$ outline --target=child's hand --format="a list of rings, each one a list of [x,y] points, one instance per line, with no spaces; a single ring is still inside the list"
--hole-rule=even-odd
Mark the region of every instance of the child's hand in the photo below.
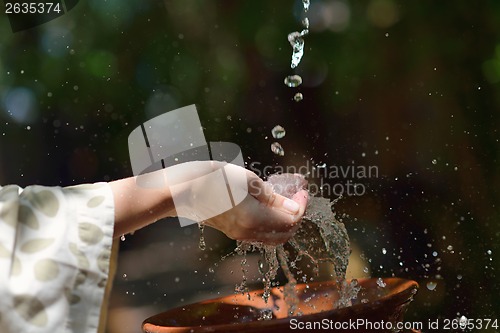
[[[115,198],[115,237],[143,227],[148,224],[166,216],[177,216],[204,223],[225,233],[228,237],[239,240],[258,241],[270,244],[284,243],[294,234],[305,210],[308,198],[308,191],[300,190],[289,199],[274,192],[272,186],[261,179],[254,173],[236,165],[212,161],[195,161],[177,165],[142,176],[124,179],[110,183]],[[229,191],[233,197],[234,207],[227,203]],[[159,187],[148,188],[140,185],[145,183],[156,184]],[[224,173],[220,172],[223,167]]]
[[[211,216],[204,223],[225,233],[228,237],[239,240],[259,241],[270,244],[284,243],[292,236],[298,227],[298,223],[303,215],[307,204],[308,194],[306,190],[300,190],[289,199],[274,192],[272,186],[261,179],[254,173],[239,166],[218,162],[191,162],[184,165],[182,174],[174,178],[185,180],[186,188],[183,193],[184,201],[188,206],[187,214],[178,214],[190,218],[204,216]],[[243,193],[245,197],[239,204],[228,210],[223,210],[217,215],[212,213],[218,209],[213,199],[226,194],[229,187],[232,193]],[[225,175],[231,185],[224,182],[208,180],[200,181],[200,175],[209,173],[208,170],[215,171],[223,166]],[[177,209],[178,212],[186,212],[186,204],[182,210]],[[180,170],[180,165],[173,167]]]
[[[269,244],[278,244],[283,243],[293,236],[299,226],[299,222],[303,216],[307,203],[309,193],[305,190],[301,190],[293,195],[292,200],[273,192],[271,185],[264,182],[257,175],[247,170],[248,186],[249,194],[241,203],[232,209],[222,214],[203,222],[225,233],[228,237],[239,240],[258,241]]]

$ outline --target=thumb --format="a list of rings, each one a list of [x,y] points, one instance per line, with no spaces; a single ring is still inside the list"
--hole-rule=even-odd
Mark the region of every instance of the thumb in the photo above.
[[[272,185],[266,183],[261,179],[257,177],[253,177],[249,182],[249,193],[254,197],[260,202],[266,206],[272,208],[277,209],[284,212],[288,214],[297,215],[305,210],[305,204],[308,200],[304,199],[304,192],[306,191],[301,191],[296,194],[298,199],[289,199],[281,195],[274,192]],[[297,195],[297,194],[302,193],[302,195]],[[306,198],[307,198],[307,191],[306,193]]]

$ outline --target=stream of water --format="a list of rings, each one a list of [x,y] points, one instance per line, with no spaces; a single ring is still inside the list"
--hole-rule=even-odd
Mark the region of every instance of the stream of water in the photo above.
[[[300,63],[304,54],[304,47],[305,43],[304,38],[309,32],[309,19],[305,16],[302,21],[303,30],[299,31],[295,31],[288,34],[288,40],[292,48],[291,69],[295,69]],[[298,88],[302,83],[302,77],[297,74],[286,76],[283,83],[290,88]],[[284,156],[285,151],[279,142],[273,142],[271,145],[271,150],[275,155]],[[272,132],[274,138],[278,139],[283,137],[285,132],[283,127],[277,125]],[[310,4],[310,0],[302,0],[304,15],[308,12]],[[296,92],[293,97],[293,101],[299,102],[303,100],[303,94],[300,92]],[[281,127],[283,135],[280,137],[275,136],[275,131],[276,127]]]
[[[248,253],[256,251],[262,253],[262,259],[258,264],[259,271],[262,275],[264,291],[262,297],[267,304],[272,287],[276,285],[275,280],[280,267],[287,279],[287,283],[283,288],[284,296],[288,309],[288,315],[301,315],[297,308],[299,303],[299,299],[295,288],[298,282],[306,283],[314,280],[314,276],[308,277],[306,273],[299,268],[299,263],[306,258],[313,266],[313,274],[317,275],[319,271],[319,264],[325,262],[329,264],[331,278],[337,282],[339,298],[331,307],[340,308],[350,306],[352,299],[356,298],[359,288],[357,281],[353,280],[349,283],[345,279],[350,251],[349,237],[343,223],[339,222],[332,210],[333,202],[325,198],[317,197],[310,197],[307,208],[297,232],[287,243],[275,246],[254,242],[239,241],[234,253],[242,256],[241,264],[243,277],[242,282],[235,289],[237,293],[247,294],[250,299],[247,283],[248,262],[246,257]],[[303,176],[286,174],[269,176],[268,182],[272,185],[275,192],[290,198],[306,184]],[[261,320],[272,319],[269,311],[262,313]]]
[[[319,274],[319,264],[325,262],[331,264],[331,277],[337,282],[339,298],[332,307],[340,308],[350,306],[352,301],[357,295],[359,288],[355,279],[348,283],[345,278],[350,252],[349,238],[344,225],[335,216],[332,210],[333,202],[325,198],[317,197],[310,197],[307,208],[297,232],[286,244],[273,246],[255,242],[238,242],[237,247],[234,252],[242,256],[241,263],[243,277],[242,282],[235,287],[236,292],[246,294],[250,297],[247,281],[248,263],[246,256],[250,252],[258,251],[263,255],[263,260],[259,261],[259,272],[263,275],[262,279],[264,286],[263,299],[267,303],[280,266],[288,282],[283,288],[285,302],[290,316],[302,314],[298,310],[299,299],[296,293],[297,280],[304,283],[313,281],[315,277],[309,277],[299,267],[299,263],[306,257],[313,266],[313,271],[315,275]],[[270,176],[267,182],[272,185],[275,192],[290,198],[307,184],[302,176],[284,174]],[[295,69],[300,63],[304,54],[305,37],[309,32],[309,19],[305,16],[302,21],[303,29],[289,33],[288,38],[292,48],[291,68]],[[284,84],[290,88],[298,88],[302,83],[302,77],[296,74],[285,77]],[[282,126],[276,125],[271,132],[273,138],[278,140],[284,137],[286,132]],[[271,150],[275,155],[284,156],[284,150],[279,142],[275,141],[271,144]],[[268,310],[263,312],[260,319],[265,320],[272,319],[272,312]],[[304,15],[308,12],[311,0],[302,0]],[[302,92],[296,92],[293,98],[296,102],[303,100]],[[200,250],[205,247],[203,232],[200,241]],[[199,226],[202,233],[203,228]]]

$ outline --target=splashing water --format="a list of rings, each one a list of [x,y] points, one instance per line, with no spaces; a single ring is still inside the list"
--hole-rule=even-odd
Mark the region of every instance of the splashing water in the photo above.
[[[297,263],[304,257],[308,258],[314,267],[313,271],[319,274],[319,263],[326,262],[333,266],[333,272],[332,276],[336,280],[340,297],[333,306],[340,308],[350,306],[352,299],[356,298],[360,287],[355,279],[349,283],[345,278],[350,252],[349,239],[344,225],[336,219],[332,209],[332,203],[327,198],[311,197],[299,228],[295,235],[285,244],[275,246],[254,242],[238,242],[236,252],[245,254],[249,251],[261,251],[268,268],[264,273],[264,262],[259,263],[259,271],[263,272],[264,290],[262,298],[267,302],[270,295],[272,280],[276,278],[278,268],[281,267],[288,281],[284,288],[284,295],[289,315],[301,315],[296,313],[299,302],[295,289],[297,280],[292,270],[293,268],[300,276],[301,272],[297,268]],[[275,192],[290,198],[298,191],[305,186],[305,181],[302,176],[287,174],[269,176],[268,182],[272,185]],[[304,273],[302,277],[303,283],[308,280]],[[244,282],[246,287],[246,276],[244,276]],[[237,291],[242,291],[240,286]]]
[[[236,249],[238,254],[243,256],[243,258],[241,261],[242,278],[242,282],[235,287],[235,291],[242,294],[247,293],[250,300],[249,289],[247,283],[247,275],[246,275],[248,271],[247,267],[248,265],[246,255],[249,250],[249,248],[245,245],[247,244],[241,244],[244,246],[238,246]]]
[[[271,131],[273,138],[277,139],[281,139],[282,138],[286,135],[286,131],[285,130],[282,126],[278,125],[276,125]]]
[[[275,142],[271,144],[271,151],[275,154],[280,156],[284,156],[284,152],[285,154],[283,147],[277,142]]]

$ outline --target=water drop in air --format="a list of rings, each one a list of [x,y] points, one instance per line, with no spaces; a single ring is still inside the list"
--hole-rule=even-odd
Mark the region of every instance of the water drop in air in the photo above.
[[[293,51],[292,56],[291,67],[292,69],[297,67],[301,60],[304,52],[304,41],[303,36],[307,34],[309,30],[304,30],[301,32],[293,32],[288,35],[288,40],[290,43],[292,47]]]
[[[259,260],[258,263],[258,269],[260,274],[264,275],[265,273],[264,266],[264,262],[261,260]]]
[[[200,223],[197,225],[199,226],[200,234],[199,245],[199,249],[203,251],[206,249],[206,243],[204,237],[204,224]]]
[[[437,160],[435,159],[433,159],[432,162],[433,165],[436,165],[437,164]]]
[[[286,133],[285,129],[281,126],[280,125],[276,125],[272,130],[272,135],[275,139],[279,139],[283,138],[286,134]]]
[[[381,288],[385,288],[387,284],[381,279],[383,278],[378,278],[376,282],[379,287]]]
[[[437,288],[437,283],[432,281],[428,282],[426,285],[427,289],[431,291],[435,290],[436,286]]]
[[[296,102],[302,101],[303,100],[303,96],[302,93],[299,92],[295,94],[293,98]]]
[[[125,241],[125,235],[121,235],[120,239],[121,241]]]
[[[301,85],[302,84],[302,80],[301,76],[297,75],[290,75],[292,76],[287,76],[284,80],[285,85],[286,85],[289,87],[297,87]]]
[[[467,328],[466,327],[468,322],[468,318],[466,316],[462,315],[459,320],[459,324],[461,329]]]
[[[271,151],[275,154],[280,156],[284,156],[284,150],[281,145],[277,142],[275,142],[271,144]]]
[[[303,26],[307,29],[309,28],[309,20],[307,17],[303,19],[302,22]]]
[[[309,9],[310,4],[310,0],[302,0],[303,5],[304,9],[304,12],[307,12]]]

